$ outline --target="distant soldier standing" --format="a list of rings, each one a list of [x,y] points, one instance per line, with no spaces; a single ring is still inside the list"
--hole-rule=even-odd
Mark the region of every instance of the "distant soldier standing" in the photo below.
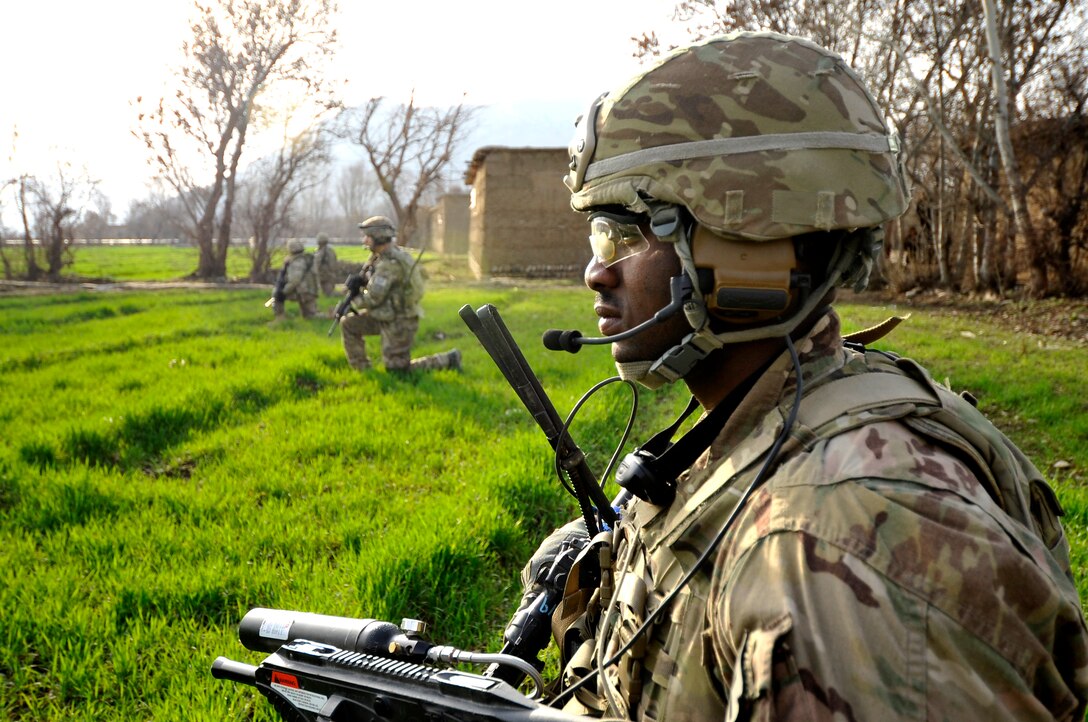
[[[288,299],[298,301],[303,318],[311,318],[317,316],[318,281],[313,254],[305,252],[304,244],[299,240],[291,240],[287,246],[289,257],[284,264],[283,273],[284,282],[282,287],[276,290],[273,297],[275,318],[280,319],[285,317],[285,303]]]
[[[314,254],[314,262],[318,277],[321,293],[325,296],[331,296],[335,295],[334,287],[338,279],[337,273],[338,265],[337,257],[329,242],[327,234],[319,233],[316,238],[318,247]]]
[[[349,276],[345,284],[348,290],[355,295],[351,303],[357,314],[344,316],[340,323],[343,346],[349,364],[360,372],[372,368],[366,350],[365,336],[380,335],[383,364],[387,370],[402,373],[411,370],[460,369],[461,353],[457,350],[412,360],[411,350],[423,311],[420,303],[424,293],[424,279],[417,260],[394,242],[396,231],[391,220],[383,216],[374,216],[359,224],[364,243],[372,254],[362,273]]]

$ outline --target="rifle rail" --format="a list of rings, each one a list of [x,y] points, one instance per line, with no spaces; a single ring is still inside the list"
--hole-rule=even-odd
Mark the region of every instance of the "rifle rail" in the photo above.
[[[587,718],[573,716],[530,699],[502,680],[452,669],[437,669],[406,661],[360,652],[354,652],[307,640],[300,639],[286,643],[256,667],[220,657],[212,665],[212,676],[256,687],[269,700],[284,719],[302,722],[345,721],[442,719],[458,722],[575,722]]]

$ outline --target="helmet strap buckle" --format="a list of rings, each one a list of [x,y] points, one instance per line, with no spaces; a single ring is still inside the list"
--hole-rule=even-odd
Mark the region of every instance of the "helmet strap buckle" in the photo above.
[[[669,204],[651,209],[650,214],[650,229],[654,236],[663,241],[676,241],[674,237],[681,224],[681,215],[678,206]]]
[[[650,368],[651,373],[655,372],[672,382],[684,377],[697,364],[713,351],[724,346],[723,342],[713,334],[704,329],[687,335],[679,345],[673,347],[659,358]]]

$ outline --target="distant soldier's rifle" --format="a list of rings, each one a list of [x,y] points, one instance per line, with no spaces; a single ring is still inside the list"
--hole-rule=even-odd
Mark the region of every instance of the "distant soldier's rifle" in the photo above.
[[[333,311],[333,319],[326,336],[331,336],[344,316],[352,311],[352,301],[367,285],[373,273],[373,266],[372,259],[364,265],[358,274],[350,274],[345,281],[346,292]]]
[[[282,298],[287,281],[287,269],[288,261],[285,261],[277,276],[274,286],[272,296],[265,302],[264,307],[269,308],[273,306],[277,300]]]

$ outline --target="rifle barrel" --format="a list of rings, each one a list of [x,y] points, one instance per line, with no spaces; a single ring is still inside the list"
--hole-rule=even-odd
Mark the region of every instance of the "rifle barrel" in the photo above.
[[[212,665],[211,672],[212,676],[217,679],[224,679],[256,687],[256,673],[257,667],[239,662],[220,656],[215,659]]]

